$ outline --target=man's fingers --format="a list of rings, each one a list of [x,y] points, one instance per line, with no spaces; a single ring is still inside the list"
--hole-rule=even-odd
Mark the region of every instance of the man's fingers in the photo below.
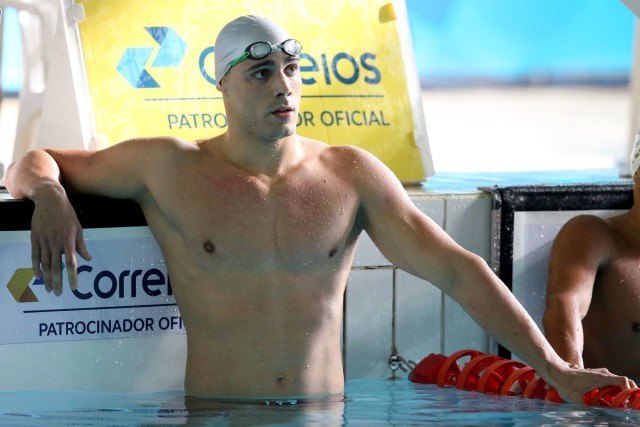
[[[69,248],[65,252],[65,263],[67,270],[68,277],[71,290],[77,290],[77,261],[73,249]]]
[[[40,279],[43,279],[43,274],[40,265],[41,254],[40,247],[39,243],[35,241],[32,241],[31,250],[31,258],[33,271],[35,276]]]
[[[627,389],[635,386],[635,383],[626,377],[608,374],[602,377],[598,383],[597,388],[600,388],[611,385],[617,385],[623,389]]]
[[[631,388],[635,388],[635,383],[630,379],[626,377],[622,377],[623,379],[623,383],[622,388],[625,389]]]
[[[87,261],[90,261],[91,259],[92,258],[87,249],[85,243],[83,236],[83,232],[81,228],[76,235],[76,248],[78,253],[81,257]]]
[[[58,296],[62,293],[62,253],[56,250],[52,252],[51,257],[51,271],[53,290],[55,295]]]
[[[47,245],[40,243],[40,261],[42,277],[44,281],[47,292],[51,292],[53,290],[51,274],[51,253]]]

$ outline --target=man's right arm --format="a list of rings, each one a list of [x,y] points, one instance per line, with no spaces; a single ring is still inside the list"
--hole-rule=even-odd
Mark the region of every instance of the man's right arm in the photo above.
[[[550,258],[545,312],[543,318],[544,334],[560,357],[571,364],[583,368],[582,354],[584,346],[584,336],[582,326],[582,320],[586,315],[590,305],[597,270],[607,261],[609,254],[606,229],[606,224],[599,218],[585,215],[574,218],[565,224],[554,241]]]
[[[32,220],[32,262],[35,274],[44,279],[46,289],[59,295],[62,291],[62,273],[61,258],[64,253],[71,289],[77,286],[75,251],[86,259],[91,258],[84,245],[81,226],[61,184],[75,191],[103,196],[138,200],[144,195],[146,167],[153,153],[167,144],[154,144],[154,150],[149,150],[150,141],[130,140],[101,151],[73,150],[34,150],[9,167],[5,181],[8,190],[15,199],[29,198],[34,202],[35,208]]]
[[[79,192],[117,198],[136,198],[144,188],[144,176],[145,154],[149,154],[148,145],[153,142],[142,140],[129,140],[101,151],[48,149],[31,151],[20,160],[9,166],[6,179],[6,186],[14,198],[38,198],[38,191],[43,188],[47,190],[58,186],[62,183],[67,187]]]

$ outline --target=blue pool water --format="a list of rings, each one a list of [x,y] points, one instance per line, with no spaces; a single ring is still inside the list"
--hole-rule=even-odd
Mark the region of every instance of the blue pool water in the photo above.
[[[511,426],[584,424],[589,425],[640,425],[640,411],[611,410],[512,397],[499,397],[450,389],[440,389],[432,385],[413,384],[405,379],[393,380],[376,379],[349,381],[346,388],[347,397],[345,401],[322,401],[294,404],[287,402],[266,404],[252,404],[197,402],[186,402],[181,391],[138,394],[86,393],[78,392],[0,392],[0,424],[17,426],[72,425],[76,426],[93,425],[125,426],[130,425],[276,425],[394,425],[398,426],[443,424],[448,425],[506,425]]]
[[[621,177],[619,169],[590,169],[592,170],[552,171],[500,172],[496,173],[486,172],[452,172],[438,173],[421,184],[421,188],[429,193],[442,194],[454,194],[477,193],[479,188],[488,188],[496,186],[521,186],[526,185],[531,186],[540,185],[613,184],[633,183],[629,177]]]

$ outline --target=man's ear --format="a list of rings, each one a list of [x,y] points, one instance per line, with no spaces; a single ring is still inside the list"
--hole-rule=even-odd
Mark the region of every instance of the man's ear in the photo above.
[[[225,79],[226,75],[218,81],[216,85],[216,89],[220,92],[224,94],[228,95],[229,85],[227,81]]]

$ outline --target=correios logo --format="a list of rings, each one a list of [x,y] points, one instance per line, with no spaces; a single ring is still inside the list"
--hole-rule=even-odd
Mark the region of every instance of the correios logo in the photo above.
[[[38,302],[38,299],[30,287],[31,282],[35,276],[32,268],[19,268],[14,273],[7,284],[7,288],[15,300],[17,302],[21,303],[34,302]]]
[[[321,53],[314,56],[304,52],[299,55],[300,59],[300,69],[303,85],[315,85],[321,82],[329,86],[337,84],[351,85],[363,82],[369,85],[379,85],[382,80],[382,72],[376,64],[377,56],[374,52],[364,52],[357,54],[346,52],[338,52],[331,54]],[[132,47],[126,49],[116,68],[132,87],[137,89],[160,88],[160,84],[153,78],[146,68],[155,48],[151,47]],[[171,27],[144,27],[159,46],[158,52],[150,67],[177,67],[183,59],[188,46]],[[210,56],[215,54],[215,46],[207,46],[200,52],[198,62],[198,69],[203,78],[214,87],[217,83],[206,65]]]
[[[109,270],[103,270],[94,272],[94,268],[88,265],[83,265],[78,267],[78,288],[72,292],[79,300],[87,300],[96,297],[101,299],[120,298],[135,298],[139,296],[148,296],[152,297],[173,295],[169,279],[161,270],[155,268],[151,268],[147,270],[135,269],[137,270],[124,270],[116,274]],[[85,273],[94,273],[89,275],[91,286],[86,286]]]
[[[169,278],[161,270],[154,268],[145,270],[139,269],[116,272],[108,270],[97,270],[88,265],[80,265],[78,269],[78,288],[71,293],[79,300],[101,299],[106,300],[114,298],[121,299],[134,299],[138,297],[145,297],[172,296],[173,294]],[[31,286],[44,285],[43,281],[35,278],[33,268],[19,268],[13,274],[6,287],[17,303],[31,303],[39,301]]]
[[[147,64],[152,55],[155,48],[151,47],[133,47],[125,50],[116,68],[119,72],[129,83],[133,88],[160,88],[159,84],[150,74],[146,69]],[[145,29],[156,42],[159,46],[158,53],[150,67],[175,67],[179,65],[186,52],[187,46],[177,33],[171,27],[145,27]]]

